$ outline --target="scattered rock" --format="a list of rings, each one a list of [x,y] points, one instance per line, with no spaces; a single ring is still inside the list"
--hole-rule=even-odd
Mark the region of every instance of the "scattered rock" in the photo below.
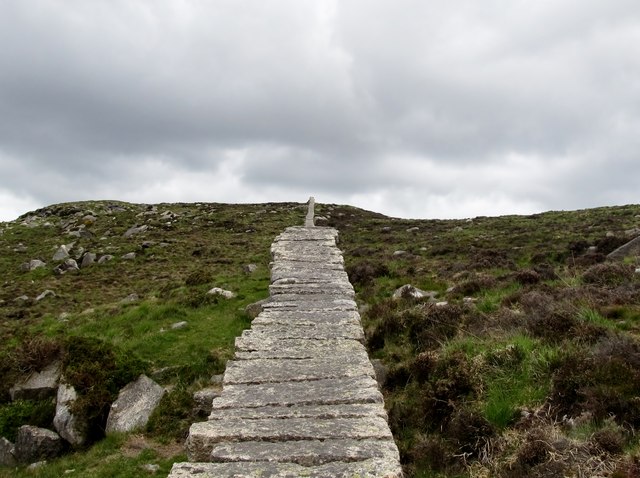
[[[120,302],[125,303],[129,303],[136,302],[140,299],[139,298],[138,294],[134,293],[131,293]]]
[[[137,226],[137,225],[128,229],[123,235],[123,237],[128,238],[129,238],[135,235],[145,232],[149,227],[148,225]]]
[[[15,302],[26,302],[30,300],[29,296],[25,295],[22,295],[14,299]]]
[[[63,312],[58,316],[58,320],[62,322],[66,322],[71,315],[69,312]]]
[[[448,305],[448,302],[446,301],[439,301],[441,302],[436,302],[435,305],[437,307],[444,307]]]
[[[382,234],[383,233],[390,233],[392,229],[391,227],[387,226],[386,226],[381,229]]]
[[[77,397],[77,393],[73,387],[62,382],[58,387],[57,396],[56,409],[55,416],[53,420],[53,424],[58,434],[73,446],[80,446],[84,444],[86,440],[85,433],[86,426],[79,423],[78,418],[71,413],[70,408]]]
[[[136,257],[136,253],[134,252],[130,252],[128,253],[123,255],[122,258],[124,260],[134,260]]]
[[[415,234],[419,232],[419,227],[412,227],[410,228],[409,228],[405,231],[407,232]]]
[[[223,374],[215,374],[217,375],[213,375],[210,380],[211,383],[217,385],[222,385],[224,376]]]
[[[83,268],[88,267],[95,263],[96,259],[96,254],[90,252],[86,252],[82,258],[81,263],[81,267]]]
[[[12,400],[22,399],[27,400],[39,400],[50,397],[55,396],[58,387],[58,383],[60,376],[61,364],[58,362],[53,362],[42,370],[38,372],[33,372],[29,375],[21,382],[10,388],[10,395]]]
[[[606,233],[606,237],[609,238],[615,237],[615,233],[611,231],[609,231]]]
[[[427,297],[430,298],[435,298],[438,293],[434,291],[423,291],[415,287],[410,284],[406,284],[399,288],[394,292],[392,297],[395,299],[399,299],[403,297],[410,297],[418,299]]]
[[[379,359],[372,359],[371,362],[375,373],[375,377],[379,387],[382,388],[386,382],[387,377],[388,373],[388,367]]]
[[[16,466],[17,462],[15,458],[15,448],[13,444],[8,440],[4,437],[0,437],[0,466],[5,466],[12,467]]]
[[[26,272],[35,270],[46,266],[46,263],[38,259],[34,259],[21,265],[21,270]]]
[[[117,432],[127,432],[142,428],[146,425],[151,414],[157,406],[165,392],[163,388],[145,375],[141,375],[136,381],[128,384],[120,391],[117,399],[111,406],[107,421],[106,428],[106,433]]]
[[[143,249],[147,249],[150,248],[156,244],[154,241],[143,241],[141,245],[142,250]]]
[[[464,297],[463,299],[463,303],[469,305],[473,304],[473,303],[477,302],[478,299],[473,297]]]
[[[257,269],[257,265],[255,264],[248,264],[244,266],[243,269],[245,273],[250,274],[256,271]]]
[[[141,466],[142,469],[147,472],[153,474],[157,473],[160,469],[160,466],[156,464],[145,464]]]
[[[50,430],[29,425],[23,425],[18,430],[15,446],[15,457],[18,462],[23,463],[33,463],[48,459],[53,459],[60,455],[63,450],[63,445],[61,437],[56,433]]]
[[[49,296],[55,297],[56,295],[54,291],[47,289],[36,297],[34,301],[38,302]]]
[[[227,299],[231,299],[237,296],[236,295],[236,294],[232,292],[218,287],[215,287],[210,290],[206,293],[213,295],[219,295]]]
[[[54,273],[58,275],[62,275],[70,271],[75,271],[79,270],[77,262],[73,259],[70,258],[65,260],[65,261],[54,268]]]
[[[29,471],[33,472],[47,465],[47,460],[43,460],[33,463],[32,463],[25,468]]]
[[[109,254],[101,256],[98,260],[98,264],[102,264],[111,260],[115,257]]]
[[[256,318],[263,310],[265,304],[271,300],[268,298],[262,300],[249,304],[245,307],[244,312],[252,319]]]
[[[97,218],[93,215],[91,214],[87,214],[82,218],[82,222],[86,225],[90,225],[96,222]]]
[[[393,252],[393,256],[402,256],[407,254],[407,252],[403,250],[397,250]]]
[[[175,330],[182,329],[186,328],[188,326],[188,322],[186,321],[180,321],[182,322],[178,322],[171,325],[171,329]]]
[[[194,412],[199,413],[210,414],[212,410],[212,405],[213,399],[218,397],[222,394],[218,388],[209,387],[198,391],[194,393],[193,398],[195,403]]]
[[[71,246],[63,245],[62,244],[54,254],[52,258],[53,261],[61,261],[67,259],[69,256],[69,252],[71,248]]]

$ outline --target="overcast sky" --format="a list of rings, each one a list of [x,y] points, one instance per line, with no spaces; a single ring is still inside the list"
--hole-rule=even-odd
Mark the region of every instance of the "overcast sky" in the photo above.
[[[185,201],[245,202],[304,201],[312,194],[319,201],[349,204],[399,217],[450,218],[534,212],[640,202],[640,2],[636,0],[280,0],[0,0],[0,220],[10,220],[27,211],[53,203],[90,199],[113,199],[147,203]]]

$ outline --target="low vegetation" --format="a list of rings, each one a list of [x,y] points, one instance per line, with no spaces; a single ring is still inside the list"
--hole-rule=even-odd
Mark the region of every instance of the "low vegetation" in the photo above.
[[[601,476],[628,478],[640,475],[640,447],[636,433],[640,423],[640,276],[636,257],[622,262],[607,261],[605,255],[640,233],[640,205],[467,220],[398,220],[348,206],[316,205],[317,224],[337,227],[349,277],[356,288],[371,357],[382,361],[387,371],[383,389],[392,427],[408,477],[506,477]],[[242,308],[268,295],[270,243],[286,226],[302,224],[306,210],[301,204],[228,205],[216,204],[161,204],[153,206],[101,201],[56,205],[30,213],[13,222],[0,224],[0,269],[3,273],[0,306],[0,433],[11,440],[21,423],[50,426],[53,410],[51,401],[10,401],[9,389],[20,376],[60,359],[65,378],[78,388],[77,410],[93,421],[91,443],[35,470],[0,468],[0,476],[166,476],[173,462],[185,460],[182,444],[190,423],[203,418],[194,403],[193,392],[211,384],[211,377],[222,372],[233,351],[233,339],[251,324]],[[103,436],[105,411],[120,386],[143,371],[169,390],[146,429],[137,434]],[[72,258],[88,252],[114,259],[57,275],[52,257],[60,245],[73,243]],[[409,283],[435,298],[392,297],[394,290]],[[215,286],[237,293],[231,300],[206,293]],[[36,258],[47,265],[28,272],[21,265]],[[125,238],[132,226],[148,227]],[[246,264],[257,264],[256,272],[246,272]],[[55,294],[35,300],[47,289]],[[133,260],[122,257],[135,251]]]
[[[640,447],[637,435],[640,417],[640,278],[638,257],[620,263],[606,260],[606,255],[640,233],[640,207],[632,206],[493,218],[483,217],[458,221],[397,220],[369,214],[347,207],[324,206],[318,214],[325,215],[327,224],[338,228],[350,278],[357,288],[370,354],[388,367],[384,390],[390,421],[408,477],[494,477],[609,476],[618,478],[640,476]],[[406,284],[437,293],[435,298],[392,297],[393,291]]]

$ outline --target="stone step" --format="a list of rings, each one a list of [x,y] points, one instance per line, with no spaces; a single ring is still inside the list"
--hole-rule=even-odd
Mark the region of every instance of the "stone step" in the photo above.
[[[349,299],[331,298],[324,300],[307,300],[303,301],[297,300],[295,297],[290,300],[282,300],[282,296],[275,296],[272,301],[264,304],[263,309],[265,310],[278,309],[288,309],[322,311],[326,311],[357,310],[357,305],[354,300]]]
[[[195,423],[191,426],[186,444],[189,461],[210,461],[212,451],[215,445],[225,442],[236,442],[259,441],[278,442],[312,440],[351,439],[362,440],[366,439],[385,440],[393,439],[386,421],[379,417],[372,417],[319,419],[313,418],[264,419],[258,420],[228,419],[216,420]]]
[[[335,462],[317,466],[306,467],[292,463],[266,463],[262,462],[252,463],[241,462],[237,463],[175,463],[168,478],[185,478],[189,477],[208,478],[296,478],[300,477],[313,478],[402,478],[402,472],[397,461],[376,458],[367,460],[349,463],[341,462]]]
[[[317,419],[340,418],[351,418],[371,416],[378,416],[387,420],[387,415],[386,411],[381,403],[367,403],[365,404],[357,403],[355,404],[325,405],[313,405],[271,406],[255,408],[245,408],[245,407],[214,410],[208,418],[210,420],[227,419],[255,419],[276,418],[280,419],[287,418],[313,418]]]
[[[270,352],[274,355],[266,355],[261,357],[257,355],[251,358],[290,358],[299,359],[325,357],[329,355],[342,356],[354,356],[358,354],[366,353],[366,349],[360,341],[339,338],[317,339],[310,340],[303,338],[285,338],[286,331],[280,336],[276,334],[262,334],[252,329],[243,332],[242,336],[235,338],[236,358],[243,352]]]
[[[347,439],[326,439],[322,441],[316,440],[303,440],[284,442],[268,442],[260,441],[228,443],[223,443],[215,446],[210,456],[210,462],[264,462],[295,463],[306,467],[334,462],[353,462],[376,458],[388,460],[399,460],[398,450],[393,440],[377,440],[365,439],[361,440]]]
[[[252,322],[253,325],[260,324],[274,324],[293,325],[297,323],[301,325],[313,325],[317,326],[324,325],[355,324],[360,325],[360,316],[357,311],[329,311],[325,312],[313,311],[281,310],[263,310],[256,319]]]
[[[375,372],[367,356],[361,356],[338,357],[334,356],[319,358],[298,360],[294,359],[264,359],[231,361],[227,362],[224,378],[224,385],[243,384],[254,384],[301,381],[348,377],[369,376],[375,379]]]
[[[310,261],[305,261],[304,258],[298,258],[301,260],[279,260],[277,263],[278,268],[274,262],[270,263],[271,269],[282,270],[295,270],[306,269],[306,271],[310,271],[315,270],[327,272],[328,271],[338,271],[343,272],[344,268],[342,263],[322,263]]]
[[[267,323],[257,322],[254,318],[254,325],[249,333],[247,330],[245,337],[250,337],[254,335],[257,337],[268,337],[272,339],[307,339],[311,340],[326,339],[348,339],[364,342],[364,333],[360,323],[354,323],[336,322],[327,324],[298,321],[294,321],[275,323],[276,322]]]
[[[289,295],[295,294],[299,296],[302,301],[319,295],[343,296],[352,299],[355,295],[354,289],[349,283],[343,284],[334,283],[336,284],[274,284],[269,287],[270,294],[274,296],[282,294]]]
[[[224,387],[221,396],[214,399],[212,403],[212,410],[235,408],[239,406],[251,408],[269,406],[316,405],[351,404],[358,403],[383,403],[383,398],[377,387],[377,383],[372,377],[361,377],[335,378],[301,382],[290,382],[258,384],[248,384],[228,385]]]

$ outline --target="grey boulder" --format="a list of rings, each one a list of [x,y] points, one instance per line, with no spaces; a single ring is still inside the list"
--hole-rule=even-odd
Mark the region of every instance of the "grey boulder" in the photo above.
[[[117,399],[111,406],[107,421],[106,428],[106,433],[117,432],[127,432],[142,428],[146,425],[152,413],[158,405],[165,392],[163,388],[145,375],[141,375],[137,380],[128,384],[120,391]]]
[[[62,383],[58,387],[56,409],[55,416],[53,422],[54,427],[61,437],[74,446],[80,446],[84,444],[86,440],[85,432],[86,426],[83,426],[75,415],[72,414],[71,407],[77,396],[75,389],[69,385]]]
[[[8,440],[4,437],[0,437],[0,466],[7,466],[11,467],[16,466],[17,463],[15,457],[15,446]]]
[[[33,372],[29,375],[21,382],[10,388],[10,395],[12,400],[22,399],[27,400],[38,400],[54,396],[56,393],[60,376],[60,362],[54,362],[38,372]]]
[[[15,456],[17,461],[21,463],[32,463],[44,460],[52,459],[60,455],[63,450],[63,443],[61,437],[56,433],[50,430],[29,425],[23,425],[18,430],[15,446]]]

